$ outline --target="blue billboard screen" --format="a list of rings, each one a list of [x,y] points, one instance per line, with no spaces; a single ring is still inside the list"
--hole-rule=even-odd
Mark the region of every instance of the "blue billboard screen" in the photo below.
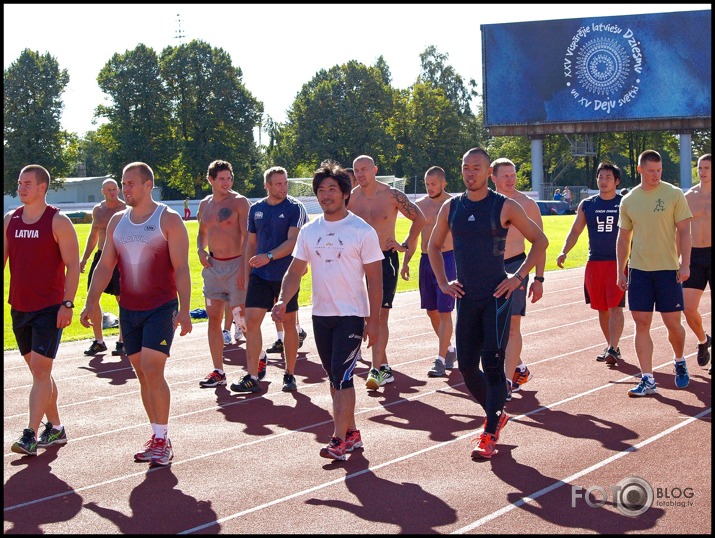
[[[484,108],[486,126],[660,119],[661,118],[711,118],[711,10],[683,12],[482,25]]]

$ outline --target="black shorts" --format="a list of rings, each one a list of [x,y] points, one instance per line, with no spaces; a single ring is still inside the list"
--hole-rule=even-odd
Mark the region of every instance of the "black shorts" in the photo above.
[[[392,308],[392,304],[396,293],[398,281],[399,267],[399,257],[397,251],[383,251],[384,258],[382,262],[383,288],[382,302],[381,307],[384,308]]]
[[[336,390],[348,389],[353,387],[353,375],[362,341],[365,324],[364,318],[357,316],[313,316],[313,334],[319,356],[324,369],[328,376],[331,386]]]
[[[266,280],[256,275],[250,274],[247,286],[245,304],[245,308],[259,308],[267,311],[272,309],[280,293],[281,281]],[[290,313],[298,310],[298,300],[299,290],[287,303],[286,312]]]
[[[52,359],[56,357],[63,329],[57,329],[57,314],[61,305],[54,305],[41,310],[30,312],[22,312],[11,309],[12,326],[20,353],[24,356],[32,352]]]
[[[711,254],[711,247],[697,248],[693,247],[691,250],[690,273],[689,277],[683,284],[683,288],[698,289],[704,291],[707,284],[709,284],[712,291],[711,272],[712,261]]]
[[[118,266],[116,263],[111,279],[104,292],[116,296],[120,296],[120,276]],[[92,276],[101,256],[101,250],[96,250],[88,275],[87,287],[90,287]]]

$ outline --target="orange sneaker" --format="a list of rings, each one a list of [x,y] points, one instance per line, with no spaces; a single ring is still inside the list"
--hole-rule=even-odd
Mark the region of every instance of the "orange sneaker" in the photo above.
[[[512,392],[518,392],[524,384],[531,380],[533,377],[527,366],[522,373],[517,366],[517,368],[512,379]]]
[[[506,413],[502,411],[498,421],[496,431],[494,435],[495,441],[499,441],[500,434],[502,430],[508,421],[510,417]],[[485,418],[483,427],[485,430],[487,423],[486,418]]]
[[[473,440],[478,442],[471,453],[472,459],[479,459],[481,458],[490,459],[496,451],[496,438],[491,434],[484,432],[478,437]]]

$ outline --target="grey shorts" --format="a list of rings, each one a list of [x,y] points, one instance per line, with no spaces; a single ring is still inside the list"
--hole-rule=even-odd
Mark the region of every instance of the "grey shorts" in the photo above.
[[[212,266],[203,268],[202,275],[204,283],[203,288],[203,294],[206,299],[220,300],[229,304],[229,306],[236,306],[241,304],[245,304],[246,294],[246,290],[239,289],[237,283],[237,278],[241,256],[226,260],[217,259],[212,257],[210,258]]]

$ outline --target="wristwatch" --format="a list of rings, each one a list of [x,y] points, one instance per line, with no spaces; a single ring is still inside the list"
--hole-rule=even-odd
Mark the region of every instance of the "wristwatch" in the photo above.
[[[65,300],[60,304],[65,307],[69,309],[73,309],[75,306],[73,302],[69,300]]]
[[[270,251],[269,250],[266,254],[270,262],[271,261],[272,261],[274,257],[273,256],[272,252]]]
[[[406,241],[402,243],[401,242],[401,246],[406,249],[409,249],[408,242]]]
[[[545,279],[544,278],[543,276],[534,276],[534,280],[543,283]]]

